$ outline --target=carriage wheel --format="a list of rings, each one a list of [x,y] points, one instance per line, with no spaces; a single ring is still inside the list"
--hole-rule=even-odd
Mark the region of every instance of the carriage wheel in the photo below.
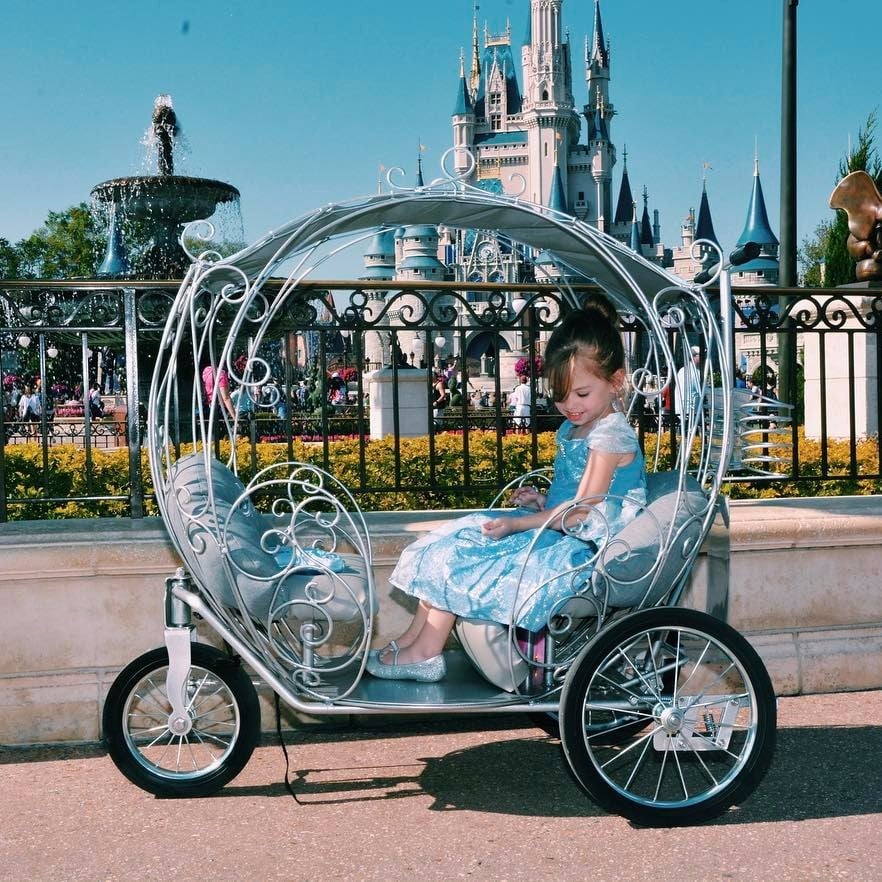
[[[171,707],[167,697],[166,678],[169,661],[167,649],[163,647],[148,652],[133,661],[121,672],[109,690],[103,713],[104,741],[115,764],[128,779],[148,792],[164,797],[192,797],[209,795],[219,790],[245,767],[260,737],[260,713],[256,689],[238,661],[210,646],[194,643],[191,647],[191,666],[185,686],[189,712],[189,730],[178,734],[169,727]]]
[[[561,698],[561,735],[564,752],[578,782],[597,803],[640,824],[670,826],[706,821],[746,798],[758,785],[771,762],[776,736],[776,702],[771,682],[762,661],[746,639],[729,626],[702,612],[675,608],[657,608],[634,613],[602,632],[587,646],[569,672]]]

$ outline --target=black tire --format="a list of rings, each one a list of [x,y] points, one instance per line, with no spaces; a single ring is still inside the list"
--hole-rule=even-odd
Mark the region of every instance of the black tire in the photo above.
[[[632,614],[598,635],[585,649],[569,671],[561,697],[561,736],[564,753],[578,783],[602,807],[645,826],[674,826],[708,821],[752,794],[770,766],[776,739],[776,700],[769,676],[758,654],[736,630],[705,613],[679,608],[656,608]]]
[[[104,742],[114,763],[129,780],[146,791],[161,797],[200,797],[217,792],[244,768],[260,738],[260,712],[256,690],[239,660],[207,645],[195,643],[191,645],[191,665],[187,687],[189,698],[191,729],[184,735],[173,734],[168,725],[171,708],[167,700],[166,679],[169,659],[166,647],[154,649],[133,660],[118,676],[109,690],[103,712]]]

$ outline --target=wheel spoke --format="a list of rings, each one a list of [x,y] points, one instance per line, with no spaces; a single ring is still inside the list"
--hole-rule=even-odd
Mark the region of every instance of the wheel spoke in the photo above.
[[[694,662],[693,667],[685,682],[679,685],[679,687],[675,685],[674,696],[675,700],[684,691],[695,674],[701,667],[703,660],[711,645],[711,641],[707,640],[704,647],[701,652],[698,659]],[[678,659],[680,654],[681,638],[681,632],[677,631],[677,647]]]
[[[624,786],[625,791],[629,789],[636,775],[640,769],[648,753],[649,748],[651,744],[651,739],[646,739],[642,750],[633,768],[629,777]]]

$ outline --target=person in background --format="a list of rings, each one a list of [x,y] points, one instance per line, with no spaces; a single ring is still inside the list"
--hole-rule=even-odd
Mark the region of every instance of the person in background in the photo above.
[[[701,405],[700,396],[700,348],[694,344],[690,350],[690,360],[679,369],[676,375],[674,396],[675,412],[681,429],[687,416],[694,419]]]
[[[530,425],[531,393],[528,376],[522,373],[519,378],[519,383],[512,392],[508,402],[513,408],[513,423],[516,432],[523,433],[527,432]]]
[[[35,436],[38,432],[37,426],[40,422],[42,413],[42,405],[39,395],[35,394],[29,384],[25,384],[21,395],[18,401],[18,409],[19,417],[23,424],[23,433],[29,437]]]
[[[216,384],[219,403],[231,418],[235,419],[236,413],[235,406],[232,400],[229,385],[229,377],[224,367],[217,371],[211,363],[202,368],[201,378],[207,404],[211,406]]]
[[[440,426],[440,421],[444,415],[445,410],[450,403],[450,395],[447,385],[447,378],[443,372],[438,372],[435,376],[433,387],[432,410],[436,428]]]
[[[104,417],[104,406],[102,401],[100,388],[97,383],[93,383],[89,388],[88,399],[90,416],[93,420]]]

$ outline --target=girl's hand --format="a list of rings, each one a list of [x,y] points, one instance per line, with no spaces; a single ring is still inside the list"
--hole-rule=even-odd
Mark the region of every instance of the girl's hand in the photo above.
[[[501,517],[486,521],[482,525],[483,533],[487,536],[494,539],[501,539],[517,531],[517,524],[518,518],[505,517]]]
[[[535,487],[529,486],[522,486],[513,492],[510,501],[515,506],[526,508],[532,508],[538,511],[544,510],[546,503],[546,498],[545,494],[538,491]]]

